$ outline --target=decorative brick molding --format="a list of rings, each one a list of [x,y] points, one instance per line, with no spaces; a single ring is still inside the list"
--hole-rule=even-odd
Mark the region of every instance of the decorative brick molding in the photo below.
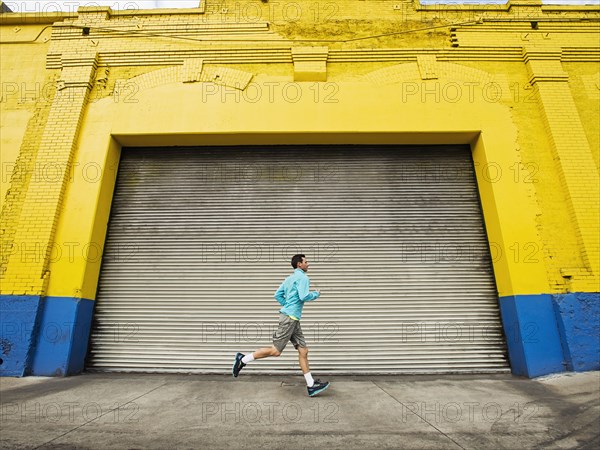
[[[509,8],[514,7],[541,7],[542,5],[542,0],[509,0],[508,4]]]
[[[327,71],[328,47],[292,47],[292,56],[294,64],[294,81],[327,81]]]
[[[439,77],[436,73],[436,63],[437,63],[435,55],[418,55],[417,58],[417,62],[422,80],[436,79]]]
[[[474,48],[481,47],[494,48],[494,52],[502,52],[511,47],[518,47],[565,48],[569,53],[580,52],[582,57],[586,58],[596,51],[598,42],[598,34],[597,27],[591,24],[583,24],[576,28],[571,26],[567,23],[555,22],[544,22],[543,28],[537,30],[538,21],[542,22],[545,19],[533,17],[527,20],[522,19],[510,25],[497,24],[492,19],[476,26],[470,25],[458,26],[451,29],[451,39],[453,47],[464,48]]]
[[[561,63],[561,49],[552,48],[548,49],[528,48],[524,53],[524,61],[527,65],[530,76],[529,83],[533,84],[544,81],[568,81],[568,75],[563,69]]]
[[[77,23],[82,24],[92,24],[103,21],[110,20],[112,9],[106,5],[105,7],[99,6],[80,6],[77,11],[78,15],[78,19]]]

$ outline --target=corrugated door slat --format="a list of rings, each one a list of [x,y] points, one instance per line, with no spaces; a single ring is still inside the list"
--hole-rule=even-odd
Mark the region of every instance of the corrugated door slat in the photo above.
[[[96,306],[88,368],[99,370],[229,373],[234,353],[270,346],[280,307],[272,296],[281,281],[292,271],[289,261],[293,253],[305,253],[311,263],[309,274],[314,286],[322,290],[322,298],[305,306],[302,325],[310,350],[311,369],[317,373],[399,373],[508,372],[508,366],[495,286],[470,152],[467,147],[327,146],[285,147],[123,149],[109,227]],[[298,372],[297,353],[290,343],[280,358],[271,358],[251,364],[252,373]]]

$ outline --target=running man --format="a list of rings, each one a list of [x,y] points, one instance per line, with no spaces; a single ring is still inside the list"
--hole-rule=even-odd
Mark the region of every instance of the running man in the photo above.
[[[232,370],[233,376],[237,377],[242,368],[252,361],[272,356],[279,357],[290,340],[299,353],[299,363],[307,384],[308,395],[312,397],[322,392],[329,387],[329,382],[322,382],[318,379],[314,380],[309,370],[308,351],[300,323],[304,303],[316,300],[320,295],[319,289],[310,293],[310,280],[306,274],[309,264],[304,255],[298,254],[293,256],[291,262],[294,272],[283,281],[274,296],[281,305],[278,330],[273,334],[273,343],[271,347],[262,348],[248,355],[240,353],[236,354]]]

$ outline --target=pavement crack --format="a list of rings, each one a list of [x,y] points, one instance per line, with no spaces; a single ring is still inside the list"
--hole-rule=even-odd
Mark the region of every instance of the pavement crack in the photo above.
[[[394,400],[400,404],[405,408],[410,411],[432,427],[462,449],[465,450],[465,447],[462,446],[447,434],[445,433],[433,424],[415,412],[414,412],[403,403],[384,389],[375,382],[371,380],[373,384]]]
[[[119,404],[117,407],[109,409],[104,413],[77,426],[56,437],[37,446],[32,449],[36,450],[41,448],[52,442],[65,436],[111,413],[120,408],[122,408],[151,393],[159,389],[168,383],[164,383],[142,394],[137,397],[132,399],[121,405]]]

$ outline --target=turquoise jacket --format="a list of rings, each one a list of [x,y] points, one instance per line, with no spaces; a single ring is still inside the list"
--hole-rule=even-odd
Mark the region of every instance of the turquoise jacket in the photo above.
[[[294,272],[285,279],[277,290],[274,297],[282,306],[279,312],[301,319],[302,311],[305,302],[316,300],[320,295],[317,291],[310,292],[310,279],[302,269],[295,269]]]

